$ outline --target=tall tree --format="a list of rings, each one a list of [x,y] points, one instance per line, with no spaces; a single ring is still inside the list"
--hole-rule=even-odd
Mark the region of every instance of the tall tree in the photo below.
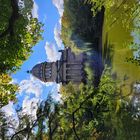
[[[98,45],[96,46],[91,43],[96,43],[96,39],[98,38],[101,33],[102,29],[102,27],[104,11],[103,8],[101,13],[100,11],[96,17],[93,17],[93,15],[91,11],[91,6],[93,5],[84,2],[83,0],[74,0],[76,1],[70,0],[64,0],[64,11],[62,19],[62,39],[65,46],[72,48],[72,50],[76,52],[76,49],[78,49],[82,50],[87,49],[88,46],[93,47],[95,50]]]
[[[134,117],[133,106],[129,104],[129,99],[127,96],[123,96],[121,92],[121,88],[112,77],[110,69],[106,69],[102,75],[101,82],[98,88],[94,88],[92,84],[84,85],[83,84],[76,86],[70,83],[64,87],[62,87],[60,91],[62,96],[62,100],[61,103],[56,102],[50,97],[44,102],[39,106],[37,113],[37,119],[32,123],[28,123],[24,129],[18,129],[14,135],[14,137],[21,136],[22,132],[25,136],[29,136],[28,139],[32,135],[37,139],[45,139],[53,140],[57,139],[66,140],[64,139],[72,140],[76,139],[77,140],[104,140],[113,139],[117,140],[122,138],[127,140],[130,136],[137,140],[139,136],[139,117]],[[32,130],[36,127],[36,135]],[[133,123],[135,127],[130,127]]]
[[[41,30],[42,25],[38,20],[38,19],[32,17],[31,11],[33,7],[33,2],[32,0],[26,1],[27,0],[21,1],[25,4],[22,7],[17,0],[7,0],[2,0],[0,1],[1,7],[1,13],[5,13],[0,15],[1,20],[0,29],[0,73],[7,72],[12,72],[18,70],[21,65],[29,56],[32,51],[32,47],[41,39],[42,28]]]
[[[9,101],[16,101],[16,93],[18,90],[18,85],[12,83],[12,79],[9,75],[5,74],[0,74],[0,108],[9,103]]]

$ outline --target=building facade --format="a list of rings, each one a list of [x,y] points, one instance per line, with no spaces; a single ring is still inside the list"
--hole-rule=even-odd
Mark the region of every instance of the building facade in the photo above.
[[[84,63],[86,58],[86,54],[82,53],[77,55],[72,52],[70,48],[66,48],[66,49],[60,51],[58,51],[62,53],[60,60],[58,60],[55,62],[45,62],[35,65],[30,72],[32,75],[44,82],[51,82],[62,83],[64,85],[70,82],[78,84],[82,82],[85,82],[86,78],[84,68]]]

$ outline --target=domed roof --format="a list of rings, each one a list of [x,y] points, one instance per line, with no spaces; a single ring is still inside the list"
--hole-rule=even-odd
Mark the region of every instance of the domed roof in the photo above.
[[[55,62],[45,62],[35,65],[29,73],[30,73],[34,76],[40,80],[44,82],[55,82],[56,81],[57,73],[57,67]]]
[[[35,65],[32,69],[31,71],[32,75],[41,80],[41,81],[45,81],[45,77],[44,73],[45,69],[45,63],[42,63]]]

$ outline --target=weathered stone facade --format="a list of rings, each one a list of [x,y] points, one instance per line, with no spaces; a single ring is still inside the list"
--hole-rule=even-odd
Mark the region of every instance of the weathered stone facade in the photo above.
[[[84,62],[86,58],[86,54],[82,53],[77,55],[72,52],[70,48],[66,48],[66,49],[60,51],[58,51],[62,53],[61,59],[55,62],[45,62],[35,65],[31,71],[29,72],[33,75],[39,79],[44,82],[51,82],[62,83],[64,85],[70,82],[80,84],[78,83],[85,82]]]

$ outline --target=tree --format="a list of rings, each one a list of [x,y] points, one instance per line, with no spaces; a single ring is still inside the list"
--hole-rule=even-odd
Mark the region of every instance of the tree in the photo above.
[[[16,93],[18,90],[18,86],[16,84],[12,84],[12,79],[9,75],[5,74],[0,74],[0,108],[9,103],[9,101],[14,101],[15,103],[16,99]]]
[[[37,113],[36,112],[37,118],[33,122],[29,121],[30,116],[24,116],[23,118],[28,121],[23,121],[23,119],[20,119],[22,128],[19,127],[15,132],[16,133],[12,136],[12,140],[15,138],[22,138],[20,139],[26,138],[27,140],[32,137],[34,139],[65,140],[65,139],[72,140],[104,140],[113,139],[117,140],[133,138],[137,140],[139,137],[139,121],[140,121],[139,117],[134,117],[134,107],[130,104],[129,96],[123,96],[121,92],[122,92],[121,86],[112,78],[111,69],[106,68],[103,73],[99,86],[95,88],[91,83],[87,85],[82,84],[78,86],[71,83],[67,85],[62,87],[60,91],[62,96],[62,102],[57,102],[52,99],[51,95],[49,95],[46,101],[44,101],[39,105]],[[133,127],[130,126],[133,125]]]
[[[36,139],[41,139],[39,140],[46,139],[51,139],[49,140],[55,139],[54,133],[56,133],[56,128],[57,130],[59,122],[58,118],[58,114],[60,110],[60,107],[57,106],[59,106],[58,103],[57,103],[53,101],[51,96],[48,96],[47,100],[43,101],[38,107],[38,109],[36,113],[36,119],[34,119],[30,116],[22,113],[22,109],[18,110],[17,113],[19,121],[19,126],[15,129],[14,130],[15,133],[11,136],[11,140],[17,139],[22,139],[26,138],[28,140],[31,138]]]
[[[86,3],[82,0],[74,0],[76,1],[69,0],[65,0],[64,3],[64,11],[62,19],[62,38],[64,45],[71,48],[74,52],[78,52],[80,50],[87,50],[89,46],[93,48],[92,43],[95,42],[96,39],[101,32],[102,28],[102,25],[104,12],[103,8],[102,11],[98,13],[96,17],[93,17],[91,10],[91,4]],[[97,49],[95,47],[95,45],[93,49]]]
[[[129,139],[131,136],[131,139],[138,139],[139,135],[138,133],[139,129],[139,118],[140,117],[136,118],[133,117],[134,113],[133,111],[134,109],[132,104],[130,104],[129,99],[129,93],[127,96],[123,96],[122,93],[122,86],[119,86],[112,78],[111,73],[109,69],[107,69],[103,73],[99,87],[96,89],[90,85],[81,87],[78,93],[77,89],[78,91],[77,86],[71,85],[71,84],[62,88],[62,99],[65,105],[64,110],[65,117],[63,118],[65,123],[65,131],[70,133],[69,138],[67,134],[67,139],[70,139],[72,136],[72,139],[84,139],[98,139],[96,140],[114,139],[118,140],[119,139]],[[67,125],[71,125],[69,126],[70,128],[68,132],[67,128],[68,129]],[[135,123],[134,128],[130,126]],[[69,131],[72,129],[74,131]],[[131,128],[133,129],[135,130],[131,130]]]
[[[29,56],[32,51],[32,47],[41,39],[42,28],[42,24],[38,21],[38,19],[32,17],[31,12],[33,5],[33,1],[31,0],[27,2],[26,0],[23,1],[25,6],[19,6],[18,1],[16,0],[11,0],[9,4],[9,0],[3,1],[5,0],[1,0],[0,4],[1,3],[3,3],[1,6],[2,13],[5,11],[0,17],[1,18],[0,31],[1,31],[0,38],[0,73],[11,72],[13,72],[17,70],[21,65]]]
[[[32,17],[33,0],[26,1],[28,0],[24,0],[20,2],[16,0],[0,0],[0,12],[2,13],[0,16],[1,21],[0,26],[0,78],[0,108],[5,105],[9,103],[9,101],[15,101],[16,99],[15,94],[18,90],[18,86],[16,84],[12,84],[12,79],[10,76],[11,73],[17,71],[15,70],[19,69],[22,64],[30,55],[32,51],[32,47],[41,39],[42,39],[41,35],[43,30],[42,29],[43,24],[39,22],[38,19]]]

